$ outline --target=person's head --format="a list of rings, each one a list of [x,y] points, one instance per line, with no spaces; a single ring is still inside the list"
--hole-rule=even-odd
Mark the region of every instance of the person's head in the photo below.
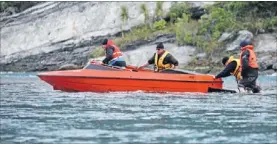
[[[226,56],[222,58],[222,64],[225,65],[226,65],[226,63],[229,59],[229,57],[226,57]]]
[[[248,45],[252,45],[250,41],[248,40],[244,40],[240,42],[240,48],[242,48]]]
[[[108,39],[104,39],[102,42],[102,48],[106,48],[107,42],[108,44]]]
[[[164,46],[162,42],[160,43],[156,46],[157,53],[160,54],[164,51]]]

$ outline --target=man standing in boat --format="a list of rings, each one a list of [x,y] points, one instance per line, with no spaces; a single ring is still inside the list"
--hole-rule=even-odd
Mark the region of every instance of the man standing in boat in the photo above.
[[[178,67],[178,62],[169,52],[164,49],[164,47],[163,43],[159,43],[156,48],[157,51],[152,58],[148,60],[148,62],[143,65],[139,67],[139,69],[147,66],[153,64],[155,65],[154,71],[157,72],[158,72],[165,69],[173,69]]]
[[[102,61],[105,65],[106,64],[110,66],[113,66],[126,67],[126,63],[123,57],[123,54],[118,47],[114,44],[112,40],[104,39],[102,43],[102,48],[104,48],[105,52],[105,57],[106,55],[105,59]]]
[[[260,87],[256,85],[256,81],[258,77],[258,65],[256,55],[254,52],[254,47],[251,43],[250,41],[245,40],[240,43],[241,50],[240,57],[241,66],[240,68],[242,79],[240,82],[240,86],[242,86],[245,88],[249,88],[251,89],[253,93],[259,93],[261,89]]]
[[[237,81],[241,80],[241,73],[239,69],[240,69],[240,60],[238,59],[236,59],[232,56],[228,57],[223,57],[222,62],[223,65],[225,65],[224,71],[223,69],[219,74],[218,73],[215,77],[216,79],[219,78],[227,77],[231,75],[234,75]]]

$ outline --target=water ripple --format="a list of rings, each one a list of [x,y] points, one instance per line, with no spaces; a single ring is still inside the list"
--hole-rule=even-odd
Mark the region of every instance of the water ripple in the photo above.
[[[53,91],[51,87],[31,74],[5,74],[5,76],[0,76],[1,96],[0,103],[1,101],[0,114],[1,118],[0,137],[1,143],[104,143],[116,143],[120,144],[125,143],[277,143],[277,103],[276,86],[271,86],[275,83],[275,79],[264,77],[260,79],[263,88],[267,88],[260,94],[223,94],[217,93],[211,94],[189,93],[166,93],[162,94],[154,93],[149,94],[141,92],[99,93],[69,93],[58,91]],[[227,79],[224,86],[236,90],[235,83],[232,79]]]

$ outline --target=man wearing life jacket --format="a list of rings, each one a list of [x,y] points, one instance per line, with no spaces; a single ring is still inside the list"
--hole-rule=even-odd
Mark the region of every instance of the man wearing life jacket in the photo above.
[[[151,59],[149,59],[147,63],[139,67],[140,68],[142,68],[152,64],[156,65],[155,66],[154,71],[158,72],[165,69],[173,69],[178,67],[178,62],[168,51],[164,50],[164,46],[163,43],[159,43],[156,47],[157,52],[154,55]]]
[[[123,53],[120,50],[112,41],[113,40],[104,39],[102,43],[102,47],[104,48],[105,52],[105,56],[106,56],[104,60],[102,61],[104,64],[108,64],[109,66],[113,66],[126,67],[126,63],[123,57]]]
[[[254,52],[254,47],[250,42],[250,41],[245,40],[240,43],[241,51],[240,56],[241,68],[240,68],[242,79],[240,82],[240,86],[242,86],[245,88],[249,88],[251,89],[253,93],[259,93],[261,89],[260,87],[256,85],[256,81],[258,77],[258,68],[257,60],[256,56]]]
[[[215,76],[215,78],[218,78],[227,77],[231,75],[234,75],[235,76],[237,80],[241,80],[241,73],[239,69],[240,69],[240,60],[238,59],[236,59],[232,56],[228,57],[224,57],[222,60],[222,64],[225,65],[225,69],[220,72],[220,73]]]

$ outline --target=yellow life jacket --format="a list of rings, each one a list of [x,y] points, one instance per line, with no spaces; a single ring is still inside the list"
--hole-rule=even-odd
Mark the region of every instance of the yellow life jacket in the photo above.
[[[229,59],[225,64],[225,66],[226,66],[233,61],[235,61],[237,64],[235,70],[232,72],[230,73],[235,76],[237,80],[238,80],[242,79],[240,69],[240,64],[241,64],[239,59],[236,59],[232,56],[230,56]]]
[[[159,54],[155,53],[155,71],[158,72],[165,69],[169,69],[174,68],[174,65],[172,64],[163,64],[164,59],[169,53],[170,52],[166,51],[162,54],[162,57],[161,55],[159,59],[158,60],[158,55]]]

